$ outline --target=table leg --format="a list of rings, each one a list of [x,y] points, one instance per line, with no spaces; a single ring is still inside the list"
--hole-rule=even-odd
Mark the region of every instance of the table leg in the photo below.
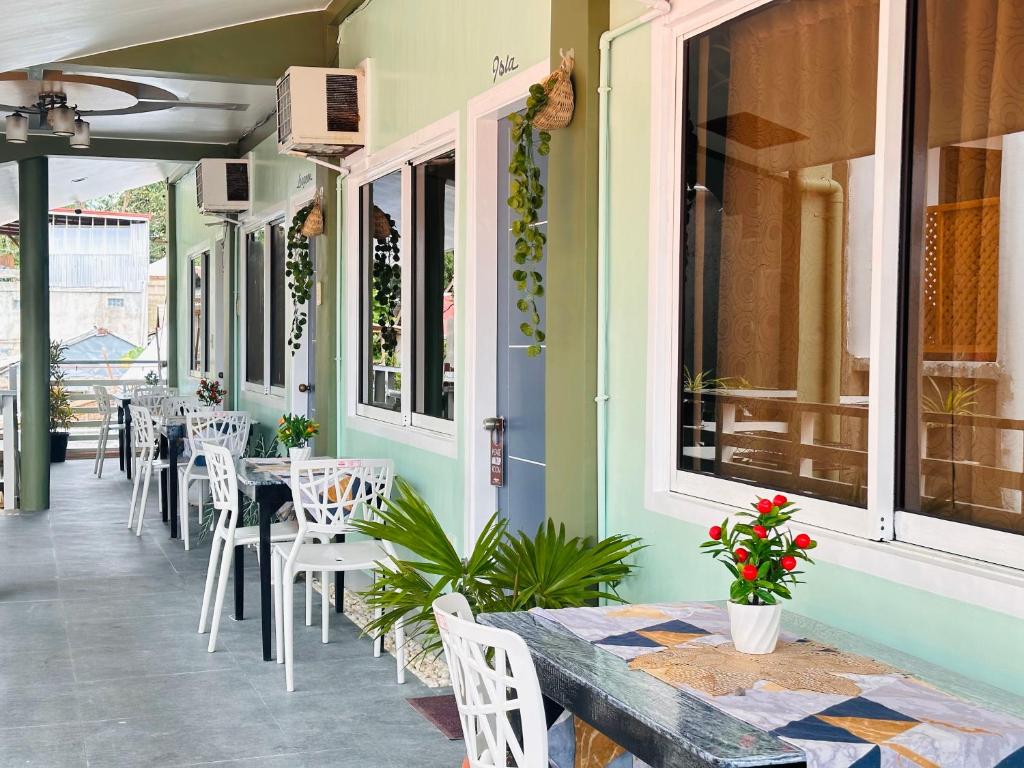
[[[128,479],[131,480],[133,476],[133,460],[134,458],[132,444],[132,421],[130,407],[124,410],[124,422],[125,426],[124,430],[126,449],[126,474]]]
[[[169,473],[167,469],[161,469],[161,492],[160,496],[161,518],[165,524],[168,520],[169,482]],[[161,459],[167,460],[169,457],[169,447],[167,438],[162,435],[159,439],[159,455]]]
[[[167,491],[170,520],[170,538],[175,539],[179,537],[179,516],[178,457],[180,453],[181,441],[178,436],[168,438],[168,457],[169,467],[168,472]]]
[[[344,597],[345,573],[342,571],[336,571],[334,576],[335,586],[335,613],[343,613]],[[345,540],[345,534],[337,534],[334,538],[335,543],[343,543]]]
[[[244,559],[245,547],[242,545],[235,546],[233,565],[234,565],[234,588],[235,610],[235,620],[239,621],[244,618]]]
[[[118,439],[119,461],[119,469],[125,472],[125,458],[126,452],[125,437],[125,433],[123,429],[117,429]],[[118,424],[123,426],[125,419],[125,408],[119,404],[118,409]]]
[[[271,518],[275,510],[275,505],[266,499],[260,499],[259,504],[259,561],[263,658],[266,662],[271,660],[271,637],[273,630],[272,624],[271,545],[270,540]]]

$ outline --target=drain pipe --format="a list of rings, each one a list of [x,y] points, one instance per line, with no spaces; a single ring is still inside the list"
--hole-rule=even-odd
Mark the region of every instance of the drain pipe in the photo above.
[[[672,9],[669,0],[639,0],[651,10],[631,21],[603,33],[600,38],[599,93],[598,242],[598,345],[597,358],[598,378],[596,402],[597,406],[597,430],[598,536],[603,539],[607,534],[607,494],[609,371],[609,279],[609,171],[609,112],[611,57],[611,45],[614,40],[647,24],[654,19],[666,14]]]

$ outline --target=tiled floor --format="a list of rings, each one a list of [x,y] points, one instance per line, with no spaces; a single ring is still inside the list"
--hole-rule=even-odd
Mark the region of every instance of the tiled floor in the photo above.
[[[110,461],[102,481],[93,478],[89,460],[53,466],[51,512],[33,515],[0,516],[0,766],[126,768],[209,765],[262,768],[448,767],[462,764],[462,742],[449,742],[403,700],[430,692],[410,674],[405,685],[396,685],[393,658],[373,659],[370,644],[344,617],[332,615],[331,643],[321,644],[318,605],[313,628],[296,619],[296,692],[286,693],[282,666],[261,659],[258,574],[253,553],[247,558],[246,619],[239,623],[224,615],[217,653],[206,653],[207,637],[196,633],[208,552],[206,545],[185,552],[160,521],[153,493],[142,539],[126,529],[130,484]],[[303,612],[303,588],[296,586],[296,611]]]

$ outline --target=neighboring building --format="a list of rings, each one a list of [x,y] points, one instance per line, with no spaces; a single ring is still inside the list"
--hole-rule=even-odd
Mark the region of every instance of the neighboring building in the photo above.
[[[104,329],[139,347],[146,345],[147,331],[149,268],[149,215],[85,210],[79,214],[67,209],[55,209],[50,215],[50,336],[55,339],[66,339],[80,336],[90,329]],[[20,283],[17,270],[11,266],[0,266],[0,357],[18,356],[20,343]]]
[[[163,328],[166,324],[167,278],[167,259],[165,257],[150,263],[147,287],[147,309],[146,322],[147,334],[153,334],[158,327]]]

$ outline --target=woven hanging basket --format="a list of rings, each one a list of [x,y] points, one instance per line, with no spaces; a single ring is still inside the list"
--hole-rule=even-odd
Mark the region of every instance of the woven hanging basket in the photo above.
[[[317,236],[323,234],[324,230],[324,221],[321,196],[319,190],[314,197],[313,204],[301,228],[301,234],[307,237]]]
[[[372,216],[373,238],[379,241],[388,239],[391,235],[391,224],[388,215],[383,212],[379,207],[374,206]]]
[[[570,124],[574,109],[574,96],[571,78],[574,65],[574,49],[570,49],[567,53],[560,50],[560,54],[562,58],[560,66],[544,81],[543,86],[548,98],[546,104],[538,111],[533,120],[533,125],[539,130],[549,131],[564,128]]]

